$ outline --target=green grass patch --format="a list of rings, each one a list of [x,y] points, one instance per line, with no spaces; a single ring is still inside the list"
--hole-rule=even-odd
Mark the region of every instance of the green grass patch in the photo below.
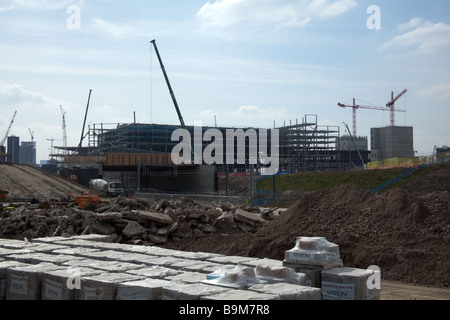
[[[401,174],[406,169],[397,169],[369,170],[353,171],[331,172],[310,172],[285,175],[279,175],[276,179],[276,184],[277,192],[289,191],[290,190],[313,191],[319,191],[324,189],[330,187],[348,184],[354,185],[366,190],[370,190],[379,185]],[[257,183],[257,189],[263,191],[271,191],[273,187],[273,182],[272,178],[268,178]]]

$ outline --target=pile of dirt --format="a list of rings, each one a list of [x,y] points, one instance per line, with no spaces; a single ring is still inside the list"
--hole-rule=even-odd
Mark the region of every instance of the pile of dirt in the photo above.
[[[428,193],[422,196],[412,196],[402,188],[396,188],[379,196],[375,196],[368,192],[351,185],[345,185],[316,192],[306,193],[280,217],[259,229],[256,233],[236,236],[232,235],[185,239],[183,243],[167,245],[167,247],[193,251],[204,251],[263,258],[284,259],[285,251],[294,247],[297,236],[325,237],[330,241],[339,245],[344,266],[366,268],[374,264],[381,267],[383,279],[435,287],[448,287],[450,283],[450,254],[449,250],[450,238],[449,196],[446,191]]]
[[[292,193],[298,198],[280,217],[248,208],[239,212],[236,208],[217,208],[199,204],[191,200],[177,203],[160,200],[156,202],[147,202],[140,199],[117,199],[110,203],[103,203],[100,207],[81,210],[76,207],[61,207],[56,210],[49,207],[42,207],[36,211],[21,208],[16,212],[2,212],[0,218],[0,237],[20,239],[59,235],[67,235],[98,232],[116,233],[118,242],[138,243],[194,252],[207,252],[283,260],[285,251],[294,247],[297,236],[324,237],[340,246],[341,257],[345,266],[363,268],[375,265],[381,268],[383,279],[434,287],[448,288],[450,284],[450,196],[450,164],[445,164],[411,177],[407,182],[384,193],[376,195],[352,185],[342,185],[315,192]],[[35,178],[29,184],[30,192],[44,187],[39,179]],[[221,218],[231,223],[227,226],[216,223]],[[61,183],[52,180],[45,183],[57,187]],[[61,192],[67,190],[68,185],[62,184],[60,188]],[[151,214],[145,212],[159,213],[167,218]],[[257,222],[270,216],[264,223]],[[240,181],[242,186],[248,183]],[[28,172],[25,177],[31,178]],[[22,178],[17,176],[16,181]]]
[[[0,189],[8,192],[9,201],[18,198],[33,198],[39,201],[47,201],[51,199],[61,200],[66,199],[69,193],[75,197],[80,194],[89,192],[89,188],[78,184],[69,180],[28,165],[24,165],[4,163],[0,163]]]

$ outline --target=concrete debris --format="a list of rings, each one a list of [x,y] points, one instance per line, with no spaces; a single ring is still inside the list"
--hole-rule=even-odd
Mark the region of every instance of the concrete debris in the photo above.
[[[40,207],[24,206],[8,211],[0,212],[0,237],[14,239],[51,237],[96,234],[114,236],[117,243],[140,244],[148,245],[159,244],[164,244],[170,241],[180,241],[185,238],[206,234],[253,233],[275,217],[273,208],[262,212],[260,208],[244,207],[233,208],[226,206],[216,207],[202,204],[187,197],[177,201],[170,201],[165,199],[153,200],[120,197],[115,199],[104,200],[97,206],[88,206],[82,209],[74,202],[63,204],[39,206]]]

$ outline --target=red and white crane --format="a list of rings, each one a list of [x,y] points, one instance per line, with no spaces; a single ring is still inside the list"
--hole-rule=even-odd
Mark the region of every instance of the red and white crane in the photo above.
[[[338,106],[344,108],[352,108],[353,110],[353,136],[357,138],[357,112],[355,112],[359,109],[366,109],[384,111],[390,111],[391,113],[391,126],[395,126],[395,112],[406,112],[405,110],[401,110],[395,109],[395,102],[397,102],[400,97],[404,95],[407,91],[406,88],[403,92],[396,97],[395,98],[393,97],[394,93],[392,93],[392,99],[387,105],[388,109],[380,107],[372,106],[368,106],[356,104],[356,99],[353,99],[353,105],[348,105],[340,103],[338,103]]]
[[[396,112],[395,108],[395,104],[403,95],[407,93],[408,89],[404,89],[401,93],[394,98],[394,92],[391,92],[391,101],[387,103],[386,107],[387,107],[390,109],[391,113],[391,126],[395,126],[395,112]]]

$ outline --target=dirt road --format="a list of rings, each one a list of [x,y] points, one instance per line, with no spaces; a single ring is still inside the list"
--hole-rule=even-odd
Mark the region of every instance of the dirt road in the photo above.
[[[45,201],[51,199],[66,199],[69,192],[75,197],[83,192],[88,192],[89,189],[66,179],[56,176],[34,167],[25,165],[10,164],[0,163],[0,189],[8,191],[10,197],[14,198],[21,197],[34,198],[40,201]]]
[[[450,300],[450,289],[427,287],[414,286],[400,282],[386,281],[382,281],[381,300],[443,300]]]

